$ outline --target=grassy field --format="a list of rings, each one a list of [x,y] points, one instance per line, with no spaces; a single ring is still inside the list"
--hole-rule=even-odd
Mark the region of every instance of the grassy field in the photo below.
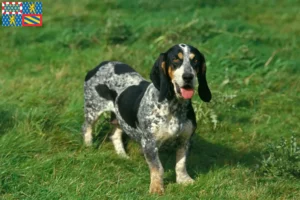
[[[231,199],[300,199],[300,185],[299,176],[281,176],[259,173],[262,157],[268,144],[276,144],[281,137],[288,138],[293,134],[299,141],[300,135],[300,4],[298,0],[240,1],[229,0],[177,1],[141,0],[135,1],[100,0],[60,1],[43,1],[43,27],[0,27],[0,199]],[[158,55],[177,43],[185,43],[193,45],[205,54],[208,68],[207,77],[213,96],[213,101],[208,104],[202,103],[196,95],[193,100],[197,110],[198,128],[192,140],[192,146],[188,162],[188,170],[196,181],[194,185],[184,186],[175,183],[175,155],[171,147],[164,148],[161,153],[161,158],[165,171],[165,196],[148,195],[149,179],[149,170],[137,143],[127,140],[127,149],[130,159],[125,160],[117,156],[108,137],[111,128],[104,116],[99,122],[95,130],[96,136],[93,148],[85,148],[82,143],[81,134],[81,125],[83,121],[83,82],[86,72],[104,60],[118,60],[129,64],[148,79],[150,70]]]

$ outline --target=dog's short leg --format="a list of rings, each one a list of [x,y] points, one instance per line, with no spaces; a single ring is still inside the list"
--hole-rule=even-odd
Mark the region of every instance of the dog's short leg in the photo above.
[[[150,141],[150,142],[147,141],[143,147],[144,155],[149,166],[150,170],[150,177],[151,179],[149,193],[163,194],[164,190],[163,183],[163,176],[164,170],[160,161],[158,153],[158,148],[156,148],[155,142]]]
[[[128,158],[128,157],[125,151],[122,139],[122,130],[120,128],[116,127],[113,133],[110,138],[111,138],[112,142],[117,153],[119,155],[123,157]]]
[[[86,121],[83,125],[82,127],[82,131],[85,145],[87,146],[91,146],[92,144],[92,138],[93,140],[92,133],[92,124]]]
[[[93,110],[89,108],[85,108],[85,121],[82,127],[82,131],[84,142],[86,146],[91,146],[92,144],[93,137],[92,134],[92,129],[94,124],[102,113],[103,113],[103,111],[99,112],[92,112]]]
[[[188,144],[182,144],[178,149],[176,153],[176,182],[179,183],[187,184],[189,183],[193,183],[194,181],[188,174],[186,168],[186,159],[188,148]]]

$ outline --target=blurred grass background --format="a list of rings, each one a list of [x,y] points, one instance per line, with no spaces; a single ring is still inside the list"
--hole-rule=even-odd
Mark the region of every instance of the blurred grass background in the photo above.
[[[268,143],[278,141],[280,137],[300,136],[300,53],[300,3],[296,0],[263,0],[243,1],[225,0],[179,1],[139,0],[135,1],[123,0],[98,0],[66,1],[43,1],[43,27],[0,27],[0,198],[7,199],[186,199],[300,199],[299,179],[268,177],[256,173],[255,169],[261,154]],[[174,170],[175,158],[172,148],[166,147],[161,153],[161,159],[165,168],[165,179],[166,195],[161,197],[148,195],[149,171],[137,144],[131,141],[127,142],[127,151],[132,159],[124,160],[115,155],[112,144],[106,138],[111,129],[103,117],[95,130],[97,134],[94,147],[89,149],[82,148],[81,125],[83,121],[83,82],[86,72],[104,60],[117,60],[130,64],[148,80],[150,70],[158,55],[177,43],[185,43],[193,45],[205,54],[208,68],[207,77],[213,96],[213,101],[208,104],[202,103],[198,97],[194,97],[194,106],[197,110],[198,128],[193,138],[191,151],[188,161],[188,170],[196,180],[194,185],[182,186],[175,183],[175,174]]]

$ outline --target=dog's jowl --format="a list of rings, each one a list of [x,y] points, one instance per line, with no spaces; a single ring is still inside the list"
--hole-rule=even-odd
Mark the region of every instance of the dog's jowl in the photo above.
[[[127,157],[122,140],[122,131],[126,132],[131,138],[140,143],[146,160],[149,166],[150,172],[150,192],[155,193],[162,194],[164,190],[163,183],[163,176],[164,170],[160,161],[158,153],[159,148],[166,140],[175,140],[178,148],[176,154],[176,181],[179,183],[192,183],[193,179],[188,174],[186,168],[186,158],[189,146],[190,138],[196,128],[196,120],[194,111],[191,103],[191,99],[194,93],[198,81],[198,94],[203,101],[209,102],[211,98],[211,93],[206,80],[206,68],[204,56],[195,48],[189,45],[183,44],[179,44],[174,46],[164,53],[160,54],[153,67],[150,74],[150,78],[152,82],[149,82],[129,66],[123,63],[114,61],[105,61],[95,68],[86,75],[84,86],[84,101],[85,121],[83,125],[83,136],[86,145],[92,145],[92,126],[103,112],[108,111],[112,113],[111,123],[116,126],[111,138],[116,151],[120,156]]]

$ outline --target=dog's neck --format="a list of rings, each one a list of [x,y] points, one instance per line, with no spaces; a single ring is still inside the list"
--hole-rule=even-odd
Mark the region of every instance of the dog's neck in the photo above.
[[[170,113],[186,113],[186,111],[189,104],[190,106],[191,100],[179,99],[175,97],[170,100],[166,100],[168,101]]]

